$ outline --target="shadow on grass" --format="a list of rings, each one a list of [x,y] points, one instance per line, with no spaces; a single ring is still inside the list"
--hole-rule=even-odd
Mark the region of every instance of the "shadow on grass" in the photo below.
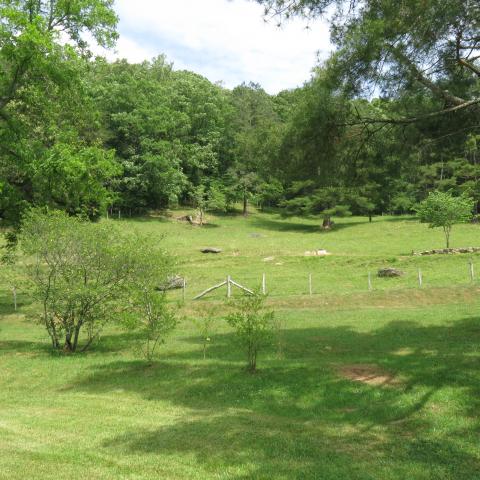
[[[30,296],[20,292],[17,296],[17,310],[15,310],[14,302],[13,298],[13,294],[5,295],[0,295],[0,318],[5,315],[12,315],[25,313],[25,307],[29,307],[32,303],[32,299]]]
[[[73,353],[64,352],[62,349],[58,350],[54,349],[50,340],[45,332],[45,339],[38,341],[30,341],[0,340],[0,352],[8,353],[12,354],[28,352],[35,352],[39,354],[43,353],[55,357],[76,357],[80,358],[85,357],[93,357],[106,354],[116,354],[122,352],[134,350],[134,347],[142,342],[142,334],[130,332],[128,333],[108,334],[103,336],[92,344],[86,351],[81,351],[86,342],[85,336],[81,336],[77,351]],[[64,337],[61,337],[60,344],[63,345]]]
[[[386,217],[378,216],[374,217],[374,222],[376,218],[377,219],[386,222],[414,222],[418,223],[419,221],[418,217],[414,215],[394,215],[392,216],[384,216]]]
[[[397,444],[392,447],[393,438],[381,437],[374,432],[359,432],[343,431],[341,424],[338,429],[328,428],[321,420],[317,422],[284,422],[273,417],[259,416],[249,411],[197,417],[158,428],[129,431],[103,443],[103,447],[124,455],[168,455],[174,457],[194,457],[196,462],[212,473],[212,478],[259,479],[316,479],[329,480],[346,479],[350,480],[391,479],[434,479],[471,480],[475,478],[479,466],[478,457],[464,450],[452,439],[448,438],[440,440],[409,437],[398,432]]]
[[[53,353],[51,346],[47,341],[43,342],[25,341],[2,340],[0,343],[0,353],[7,354],[7,353],[14,354],[20,354],[24,353],[35,354],[48,354]]]
[[[341,223],[335,223],[333,228],[330,230],[326,230],[321,227],[322,223],[322,219],[315,219],[316,224],[306,223],[300,223],[284,220],[283,219],[275,220],[263,217],[255,217],[251,219],[250,223],[253,227],[281,232],[319,233],[326,234],[341,230],[347,228],[366,223],[369,223],[367,218],[365,222],[361,221],[353,221]]]
[[[163,214],[151,215],[145,213],[141,214],[129,216],[124,216],[119,219],[115,216],[111,216],[109,220],[116,222],[127,222],[132,224],[139,223],[141,224],[146,223],[167,223],[175,219],[167,214]]]
[[[147,368],[143,362],[118,361],[93,367],[91,375],[79,377],[72,388],[95,394],[120,389],[133,392],[150,401],[162,400],[191,410],[190,420],[144,430],[127,431],[105,442],[105,447],[119,449],[129,453],[191,453],[206,468],[234,469],[229,478],[320,478],[347,478],[351,479],[390,478],[428,478],[472,479],[480,467],[480,460],[474,449],[478,427],[477,416],[480,405],[480,318],[467,318],[445,326],[423,326],[416,322],[396,321],[372,332],[360,332],[348,327],[319,328],[286,330],[284,334],[288,341],[281,362],[271,350],[260,358],[261,371],[252,377],[241,370],[242,355],[230,334],[217,335],[208,351],[208,361],[200,361],[200,351],[194,348],[169,356],[169,360]],[[380,386],[350,380],[341,376],[338,368],[350,365],[373,365],[395,377],[396,383]],[[197,345],[198,338],[186,338],[187,345]],[[397,474],[382,472],[382,468],[392,468]],[[234,467],[244,468],[246,473],[239,473]]]

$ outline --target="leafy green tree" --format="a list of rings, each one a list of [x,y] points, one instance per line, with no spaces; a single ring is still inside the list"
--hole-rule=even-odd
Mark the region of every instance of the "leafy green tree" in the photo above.
[[[205,216],[207,207],[207,199],[204,185],[200,185],[193,189],[192,196],[193,204],[197,211],[198,215],[198,222],[200,226],[203,226],[205,220]]]
[[[343,174],[342,164],[339,160],[338,152],[342,146],[341,142],[346,127],[340,125],[344,120],[348,107],[345,103],[345,99],[334,91],[335,87],[330,84],[330,80],[324,73],[319,71],[305,87],[298,92],[296,102],[290,112],[281,143],[275,166],[284,182],[288,184],[297,181],[313,180],[319,188],[333,186]]]
[[[198,222],[201,227],[205,222],[206,211],[211,211],[224,212],[226,209],[226,196],[218,184],[212,183],[208,189],[203,184],[193,188],[192,197],[193,202],[198,214]]]
[[[478,202],[478,168],[476,162],[476,142],[472,139],[478,122],[480,78],[478,30],[480,23],[480,8],[477,1],[435,0],[427,3],[415,0],[399,3],[393,0],[368,1],[332,0],[258,0],[270,13],[285,17],[299,16],[312,18],[322,16],[329,22],[335,50],[329,59],[317,68],[311,81],[296,92],[292,107],[280,109],[287,123],[276,162],[278,174],[284,184],[290,186],[294,181],[314,180],[316,188],[346,188],[356,192],[346,203],[354,214],[369,215],[382,212],[411,213],[414,205],[434,189],[468,194]],[[376,95],[381,97],[366,100]]]
[[[333,225],[332,217],[336,216],[340,217],[351,216],[351,212],[349,203],[350,199],[349,194],[349,190],[342,187],[330,187],[316,188],[316,183],[312,180],[307,181],[300,181],[294,182],[287,192],[287,198],[282,204],[288,214],[303,215],[319,214],[323,216],[322,228],[331,229]]]
[[[30,175],[32,160],[43,157],[48,149],[58,141],[66,143],[73,139],[81,138],[90,143],[99,124],[93,113],[94,107],[84,95],[88,87],[85,81],[88,50],[84,37],[88,33],[102,46],[111,47],[117,38],[116,30],[117,18],[113,10],[113,0],[72,0],[67,2],[62,0],[20,0],[16,1],[2,0],[0,4],[0,109],[0,183],[4,196],[0,204],[0,214],[3,218],[14,222],[18,220],[21,212],[33,199],[33,188]]]
[[[91,81],[95,83],[94,96],[104,116],[105,147],[116,149],[118,162],[123,166],[124,175],[111,183],[118,196],[117,206],[126,209],[163,208],[190,200],[192,190],[201,185],[207,187],[210,180],[220,175],[220,164],[226,155],[225,128],[229,105],[226,92],[203,77],[187,71],[174,71],[171,64],[167,62],[164,56],[159,56],[152,61],[133,66],[122,60],[111,64],[99,59],[94,64]]]
[[[285,194],[285,190],[283,185],[281,181],[274,177],[270,177],[268,181],[265,181],[259,184],[257,188],[257,192],[255,196],[259,206],[262,210],[266,207],[275,207],[279,206],[284,199]]]
[[[248,203],[254,194],[264,172],[269,172],[270,158],[274,156],[279,143],[277,126],[280,122],[273,100],[258,84],[251,83],[240,85],[233,90],[231,99],[234,109],[231,124],[233,135],[233,162],[229,169],[228,174],[237,193],[239,199],[242,203],[242,211],[245,217],[248,213]]]
[[[233,303],[234,312],[226,317],[228,324],[233,327],[238,340],[241,346],[245,349],[247,357],[247,371],[251,373],[255,373],[257,369],[257,363],[258,353],[264,348],[271,343],[275,328],[273,311],[267,311],[265,307],[266,296],[255,293],[254,295],[241,297]]]
[[[40,204],[47,205],[52,208],[64,209],[71,214],[84,214],[91,218],[96,218],[105,211],[107,207],[112,201],[112,194],[106,186],[107,182],[121,173],[120,167],[114,160],[114,152],[95,147],[81,147],[58,143],[46,152],[44,157],[33,162],[32,184],[34,189],[34,199]]]
[[[426,199],[418,205],[416,210],[421,222],[428,223],[430,228],[442,228],[445,236],[446,244],[446,248],[450,248],[450,235],[453,225],[467,222],[472,219],[473,203],[472,199],[465,197],[455,197],[450,193],[436,191],[430,193]]]
[[[123,310],[128,307],[128,298],[146,278],[151,279],[154,272],[167,263],[158,261],[166,258],[166,254],[161,252],[156,259],[155,248],[144,239],[126,234],[111,222],[91,223],[77,217],[70,217],[62,211],[44,211],[35,209],[27,212],[23,220],[19,239],[21,249],[30,261],[28,272],[33,283],[35,296],[42,306],[41,322],[45,327],[51,339],[53,348],[71,352],[77,351],[83,334],[82,351],[88,348],[99,335],[107,322],[120,319]],[[166,267],[163,271],[164,277],[168,274]],[[158,278],[158,285],[164,278]]]

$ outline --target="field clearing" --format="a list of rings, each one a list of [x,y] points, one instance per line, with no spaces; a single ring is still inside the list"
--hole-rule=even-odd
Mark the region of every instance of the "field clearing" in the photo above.
[[[479,255],[413,257],[410,252],[443,247],[442,233],[407,217],[376,217],[371,225],[365,218],[340,219],[332,232],[320,232],[318,219],[283,218],[272,214],[255,213],[249,217],[211,217],[211,225],[201,229],[180,222],[156,218],[121,220],[126,229],[137,229],[155,238],[178,257],[178,272],[187,276],[188,286],[181,325],[162,348],[157,362],[149,367],[132,351],[132,335],[110,328],[91,352],[70,356],[52,355],[46,333],[31,321],[37,311],[24,292],[19,294],[20,311],[14,313],[8,289],[3,285],[0,305],[0,478],[64,479],[336,479],[371,480],[430,479],[473,480],[479,477],[480,338],[479,283],[469,281],[468,260],[480,265]],[[191,297],[229,275],[250,287],[257,287],[265,271],[270,294],[269,301],[283,325],[281,340],[259,356],[259,373],[252,376],[243,371],[244,356],[221,316],[225,290],[193,303]],[[217,315],[205,361],[202,357],[202,344],[192,318],[209,308]],[[453,228],[452,246],[480,246],[479,225],[460,225]],[[381,266],[393,266],[407,273],[399,279],[377,279],[374,275]],[[305,257],[303,252],[323,247],[333,254],[326,257]],[[198,249],[209,246],[223,248],[222,255],[204,255]],[[309,272],[314,278],[314,296],[307,295]],[[417,288],[417,268],[424,273],[424,288]],[[373,292],[368,292],[367,271],[373,273]],[[180,291],[170,293],[173,302],[181,299]]]
[[[443,233],[439,229],[431,230],[412,217],[376,217],[371,225],[365,218],[357,217],[338,219],[334,231],[320,231],[318,218],[283,218],[278,215],[256,213],[249,217],[211,217],[211,222],[202,229],[180,222],[154,219],[126,222],[128,226],[158,239],[167,248],[178,256],[178,269],[187,279],[190,298],[230,275],[239,282],[251,288],[259,288],[263,272],[267,275],[268,292],[271,298],[308,294],[308,275],[312,274],[314,295],[360,293],[368,290],[368,271],[372,273],[372,282],[374,290],[409,289],[418,287],[418,269],[422,269],[423,287],[471,286],[468,262],[480,259],[480,254],[412,256],[412,252],[444,247]],[[453,230],[453,244],[460,246],[475,246],[480,243],[480,225],[456,225]],[[392,279],[375,279],[378,268],[392,266],[405,272],[404,277]],[[222,248],[222,253],[218,255],[201,254],[200,249],[209,246]],[[306,251],[326,249],[331,255],[323,257],[304,256]],[[224,295],[223,291],[212,296],[219,299]],[[182,215],[176,212],[172,218]]]

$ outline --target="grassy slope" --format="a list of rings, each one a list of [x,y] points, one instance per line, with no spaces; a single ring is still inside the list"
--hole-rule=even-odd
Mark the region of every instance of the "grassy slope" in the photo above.
[[[395,280],[374,281],[374,287],[378,289],[407,288],[416,287],[418,267],[422,269],[425,286],[446,287],[469,284],[468,261],[471,257],[467,255],[448,256],[441,258],[412,256],[410,252],[443,247],[444,239],[440,230],[432,230],[408,217],[390,217],[376,218],[371,225],[363,218],[340,219],[334,231],[319,233],[319,220],[295,218],[284,219],[273,215],[258,214],[246,219],[236,217],[213,218],[211,224],[202,229],[178,222],[161,223],[157,220],[129,222],[130,226],[160,239],[165,234],[164,244],[179,255],[180,269],[188,278],[192,296],[223,279],[229,274],[240,282],[252,287],[260,285],[262,273],[266,273],[270,296],[293,295],[305,295],[308,291],[308,274],[312,273],[315,293],[344,293],[361,292],[367,289],[368,270],[375,274],[377,268],[389,265],[398,267],[408,273],[405,277]],[[453,244],[457,246],[480,245],[479,226],[460,225],[453,228]],[[215,246],[223,249],[223,255],[207,257],[198,250],[206,246]],[[304,252],[326,248],[332,255],[328,257],[305,257]],[[270,257],[274,257],[274,261],[263,261]]]
[[[124,222],[126,228],[137,228],[159,238],[179,256],[179,270],[189,278],[189,297],[229,274],[250,286],[258,284],[262,271],[267,273],[271,294],[270,301],[284,325],[282,355],[272,348],[260,358],[261,372],[251,378],[241,370],[243,357],[223,321],[217,322],[206,362],[202,358],[199,336],[188,318],[161,352],[160,360],[150,368],[134,357],[129,336],[111,330],[100,343],[90,354],[68,357],[51,356],[44,332],[30,322],[35,310],[24,295],[20,314],[15,315],[6,296],[0,298],[0,478],[21,479],[32,475],[37,478],[151,479],[296,479],[476,479],[480,470],[478,407],[480,403],[480,321],[478,317],[478,288],[467,280],[467,256],[424,258],[410,257],[408,252],[442,245],[442,236],[407,218],[377,218],[371,225],[358,218],[343,220],[334,232],[320,233],[314,220],[284,219],[271,215],[255,215],[249,218],[214,218],[212,226],[200,230],[180,223],[154,220]],[[396,378],[392,385],[379,386],[348,380],[338,373],[342,365],[372,364]],[[374,279],[375,292],[366,292],[366,273],[384,265],[396,265],[407,273],[402,279]],[[478,226],[467,225],[454,228],[454,245],[478,245]],[[184,313],[192,316],[201,308],[217,304],[224,292],[219,292],[208,300],[185,304]],[[334,254],[326,258],[304,258],[303,251],[323,247]],[[217,257],[197,253],[201,246],[220,246],[225,252]],[[314,275],[316,296],[305,296],[308,272]],[[416,289],[416,271],[420,266],[425,274],[425,288]],[[276,256],[273,262],[262,261],[267,256]]]

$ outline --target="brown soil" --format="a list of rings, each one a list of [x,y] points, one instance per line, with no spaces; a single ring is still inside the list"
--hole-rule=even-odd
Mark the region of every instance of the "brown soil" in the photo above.
[[[377,366],[372,364],[351,364],[349,365],[345,365],[338,367],[338,371],[341,376],[347,379],[364,383],[375,386],[392,385],[398,383],[398,381],[394,375],[384,371]]]

